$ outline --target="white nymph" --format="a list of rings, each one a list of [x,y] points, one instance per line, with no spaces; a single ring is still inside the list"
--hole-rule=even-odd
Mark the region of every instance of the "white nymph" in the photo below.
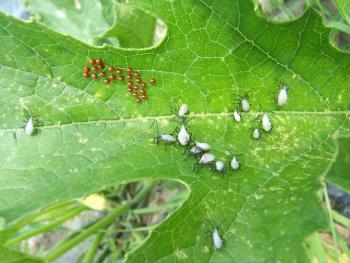
[[[214,161],[215,159],[215,155],[210,153],[204,153],[201,157],[198,163],[199,164],[208,164]]]
[[[218,233],[218,229],[215,228],[212,234],[213,243],[216,250],[217,249],[221,249],[223,246],[223,240],[220,236],[219,231]]]
[[[280,90],[278,95],[277,100],[278,105],[282,107],[282,106],[286,104],[288,97],[288,87],[287,85],[283,85],[283,86]]]
[[[233,156],[233,157],[230,164],[231,164],[231,168],[234,170],[238,170],[240,167],[240,163],[238,161],[236,156]]]
[[[248,97],[246,96],[241,99],[242,110],[245,112],[249,111],[251,106],[250,107],[250,103],[248,101]]]
[[[210,146],[210,145],[206,143],[202,143],[197,141],[195,141],[195,145],[204,152],[205,152],[209,151],[211,147]]]
[[[233,113],[233,116],[236,122],[241,122],[241,116],[239,112],[235,109]]]
[[[160,141],[162,141],[167,144],[172,144],[176,142],[176,138],[173,136],[169,134],[162,134],[164,135],[159,135],[155,137],[155,138],[157,142],[158,145]]]
[[[178,134],[177,138],[180,144],[184,146],[188,144],[190,140],[190,135],[187,131],[185,126],[183,125],[181,125],[180,132]]]
[[[223,162],[218,160],[217,162],[216,160],[215,166],[215,170],[218,172],[223,173],[225,170],[225,166]]]
[[[30,136],[33,135],[33,134],[35,130],[34,119],[31,117],[29,117],[25,125],[24,130],[26,134]]]
[[[203,152],[203,150],[196,146],[195,146],[191,148],[189,152],[190,155],[195,156]]]
[[[181,119],[182,118],[189,112],[189,108],[187,104],[183,104],[181,105],[180,105],[178,113],[178,117]]]
[[[252,136],[255,140],[259,140],[261,136],[260,129],[258,128],[254,128],[252,135]]]
[[[272,128],[272,123],[269,118],[267,114],[268,113],[264,113],[264,114],[261,121],[262,123],[263,130],[267,132],[270,132]]]

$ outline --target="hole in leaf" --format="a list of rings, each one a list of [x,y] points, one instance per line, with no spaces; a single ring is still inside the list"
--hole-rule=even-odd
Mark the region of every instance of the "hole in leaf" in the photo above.
[[[59,259],[65,262],[75,262],[82,258],[97,239],[98,245],[94,254],[94,259],[101,257],[109,257],[114,260],[123,259],[124,255],[142,243],[146,238],[151,230],[163,221],[183,203],[188,198],[188,189],[182,184],[177,181],[162,180],[130,183],[107,188],[99,193],[92,194],[79,200],[70,200],[55,204],[31,214],[5,227],[1,234],[2,240],[8,247],[17,249],[18,245],[33,255],[51,260]]]
[[[96,1],[85,0],[67,1],[45,1],[45,3],[39,0],[32,0],[27,3],[26,8],[27,20],[31,16],[37,21],[56,31],[69,35],[83,42],[98,46],[109,45],[116,47],[131,48],[144,48],[153,46],[158,44],[164,39],[166,32],[164,23],[155,17],[137,8],[127,4],[118,3],[112,0]]]

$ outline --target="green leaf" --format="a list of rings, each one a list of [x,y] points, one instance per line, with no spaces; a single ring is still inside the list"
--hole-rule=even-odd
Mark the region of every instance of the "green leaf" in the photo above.
[[[0,245],[0,262],[5,263],[37,263],[44,262],[44,261],[38,258],[33,257],[28,255],[11,250]]]
[[[326,1],[314,0],[303,1],[297,0],[291,0],[287,1],[281,0],[266,0],[262,1],[258,0],[253,0],[255,9],[257,14],[275,22],[283,22],[295,20],[303,14],[308,7],[313,8],[319,12],[323,19],[324,26],[332,28],[330,36],[332,42],[335,47],[338,48],[344,52],[350,52],[349,40],[350,38],[350,24],[347,16],[350,9],[343,0]]]
[[[348,33],[346,34],[350,34],[350,25],[343,15],[344,12],[340,9],[339,10],[338,6],[341,7],[341,5],[336,5],[336,1],[323,2],[325,1],[315,0],[310,0],[311,5],[317,10],[319,11],[323,18],[323,23],[324,21],[325,26]]]
[[[48,0],[44,2],[37,0],[30,0],[27,5],[28,11],[34,14],[38,21],[55,30],[62,33],[68,34],[84,42],[97,45],[109,44],[116,46],[138,48],[153,46],[154,33],[157,22],[155,17],[148,14],[141,10],[128,5],[115,2],[112,0],[101,0],[97,1],[85,0],[78,1],[68,0]]]
[[[136,48],[149,47],[153,45],[154,35],[155,30],[157,23],[156,18],[137,8],[124,4],[115,3],[115,9],[117,18],[114,26],[103,35],[101,39],[106,38],[112,41],[117,36],[119,42],[121,47],[130,48]]]
[[[335,184],[346,191],[350,192],[350,179],[349,175],[350,163],[350,137],[341,137],[337,139],[337,150],[334,162],[327,173],[327,180]]]
[[[295,0],[286,1],[282,0],[268,0],[262,1],[256,0],[252,0],[254,3],[254,7],[258,14],[263,16],[274,21],[284,22],[292,20],[298,17],[302,14],[305,9],[306,5],[305,1]],[[309,0],[310,2],[314,0]]]
[[[27,10],[32,13],[33,13],[35,18],[42,23],[55,30],[62,33],[68,34],[84,42],[92,44],[96,42],[95,38],[103,34],[112,26],[115,21],[114,6],[113,0],[100,0],[96,1],[82,0],[78,1],[72,0],[50,0],[46,1],[34,0],[29,0],[27,4]]]
[[[327,221],[318,194],[321,188],[320,181],[338,148],[332,138],[349,135],[350,81],[350,56],[333,49],[328,42],[329,30],[323,27],[320,17],[311,10],[294,23],[276,25],[256,16],[251,1],[176,1],[132,0],[131,3],[165,21],[168,28],[168,36],[159,46],[148,49],[128,50],[110,47],[96,48],[56,33],[37,23],[25,23],[4,15],[0,15],[0,61],[1,120],[0,152],[1,156],[0,215],[10,222],[28,212],[56,201],[79,197],[99,190],[106,186],[144,179],[171,179],[181,181],[191,189],[191,194],[183,206],[152,232],[144,244],[128,256],[128,262],[182,261],[195,262],[308,262],[308,257],[303,245],[305,238],[319,229],[327,227]],[[192,120],[187,124],[196,140],[208,142],[217,158],[228,162],[227,150],[244,154],[240,158],[242,169],[233,173],[230,169],[223,178],[204,167],[199,173],[192,172],[195,159],[185,159],[182,147],[159,147],[151,142],[156,134],[156,119],[161,133],[170,133],[178,124],[171,113],[173,104],[185,102],[190,106]],[[157,82],[148,88],[149,100],[138,105],[126,90],[126,84],[120,82],[107,86],[101,81],[82,78],[82,70],[89,58],[102,57],[106,64],[121,67],[132,66],[146,81],[155,76]],[[251,138],[250,129],[261,109],[276,112],[270,115],[274,127],[271,134],[266,134],[257,142]],[[252,111],[243,115],[243,123],[234,123],[230,112],[236,98],[232,93],[249,94]],[[24,107],[43,123],[37,136],[27,136],[22,129]],[[272,101],[270,93],[279,91],[276,79],[282,80],[290,86],[288,104],[280,110]],[[222,250],[214,250],[209,232],[213,230],[207,221],[218,226],[226,244]]]
[[[349,3],[344,0],[333,0],[334,5],[338,8],[337,9],[340,13],[342,17],[349,25],[350,27],[350,14]]]

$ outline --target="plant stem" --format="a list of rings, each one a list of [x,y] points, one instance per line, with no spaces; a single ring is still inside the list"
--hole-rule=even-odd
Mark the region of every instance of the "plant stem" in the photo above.
[[[334,220],[341,224],[345,227],[350,230],[350,219],[349,219],[341,214],[334,210],[332,210],[332,216]]]
[[[97,250],[99,245],[103,238],[105,234],[105,232],[104,231],[100,231],[100,232],[96,234],[96,236],[94,240],[91,244],[88,251],[87,252],[84,257],[82,261],[82,263],[92,263]]]
[[[110,253],[110,251],[107,247],[99,256],[96,260],[96,262],[94,263],[103,263],[106,258]]]
[[[324,183],[324,193],[325,201],[328,212],[330,224],[333,240],[335,248],[335,250],[337,254],[337,262],[339,262],[339,249],[336,234],[335,228],[332,215],[332,210],[328,194],[326,185]]]
[[[87,208],[84,206],[78,206],[67,213],[57,220],[55,221],[33,230],[24,233],[19,235],[16,237],[7,241],[5,245],[12,245],[18,243],[23,240],[27,239],[33,236],[47,232],[51,230],[69,219],[79,214]]]
[[[77,207],[78,206],[82,206],[82,204],[75,200],[73,201],[75,202],[67,202],[63,204],[59,205],[55,205],[55,207],[50,208],[44,211],[38,216],[33,220],[34,223],[53,220],[61,216],[64,211],[66,210],[68,211]]]
[[[165,204],[152,207],[141,208],[137,208],[130,211],[131,212],[135,214],[145,214],[150,213],[163,212],[168,210],[172,208],[180,206],[182,203],[182,201],[176,201],[178,202],[166,203]]]
[[[54,260],[59,257],[78,244],[101,229],[104,229],[114,222],[116,217],[124,213],[132,208],[132,206],[136,204],[145,198],[155,186],[156,182],[150,182],[145,184],[144,188],[130,201],[125,203],[117,208],[108,215],[98,221],[89,227],[73,237],[66,242],[60,245],[48,254],[45,261],[50,262]]]

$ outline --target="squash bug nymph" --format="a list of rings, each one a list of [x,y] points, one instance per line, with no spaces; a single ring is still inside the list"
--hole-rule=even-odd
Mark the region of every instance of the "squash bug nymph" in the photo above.
[[[214,170],[217,172],[222,174],[225,173],[225,166],[223,162],[219,160],[215,162],[214,166]]]
[[[250,110],[251,106],[248,100],[249,98],[250,97],[246,94],[243,96],[239,96],[241,95],[236,94],[239,98],[238,100],[237,98],[237,103],[238,101],[240,108],[243,110],[241,111],[248,112]]]
[[[240,163],[238,161],[236,156],[235,155],[232,159],[230,164],[232,169],[235,170],[241,169],[240,168]]]
[[[241,168],[241,164],[239,162],[237,158],[239,156],[243,154],[233,155],[229,150],[230,155],[231,153],[232,158],[230,162],[230,165],[233,170],[237,170]]]
[[[224,238],[220,235],[219,231],[219,227],[215,227],[211,224],[209,220],[207,218],[206,222],[207,221],[211,227],[212,230],[210,232],[212,240],[213,245],[216,250],[222,249],[224,246]],[[222,222],[226,220],[225,218]]]
[[[154,143],[155,141],[158,145],[160,142],[164,142],[166,144],[164,145],[171,144],[175,144],[176,142],[176,138],[171,134],[159,134],[158,125],[157,123],[157,135],[158,136],[154,137]]]
[[[224,244],[223,239],[220,235],[218,229],[216,228],[214,228],[214,230],[212,234],[213,246],[214,244],[215,249],[217,249],[217,250],[222,248]]]
[[[160,141],[162,141],[166,143],[167,144],[172,144],[176,142],[176,141],[175,137],[169,134],[161,134],[163,135],[159,135],[156,137],[157,143],[158,145]]]
[[[181,127],[177,137],[178,141],[180,144],[180,145],[184,146],[188,145],[189,141],[190,143],[191,137],[191,136],[187,131],[186,127],[183,125],[181,125]]]
[[[202,149],[198,148],[200,147],[194,146],[188,151],[188,155],[185,159],[185,160],[192,156],[196,157],[197,156],[198,156],[203,153]]]
[[[269,132],[271,131],[273,126],[272,127],[272,123],[267,114],[268,113],[264,113],[262,119],[261,118],[262,127],[264,131]]]
[[[31,117],[30,117],[27,122],[24,129],[26,134],[30,136],[33,135],[34,131],[35,131],[34,122],[33,118]]]
[[[189,113],[189,108],[187,104],[181,104],[180,106],[176,107],[174,107],[172,111],[175,116],[175,119],[178,119],[181,123],[185,123],[186,121],[186,115],[190,114]]]
[[[196,147],[202,150],[202,152],[206,152],[210,150],[210,148],[211,148],[209,144],[196,141],[195,142]]]
[[[281,81],[278,81],[279,84],[282,84],[282,87],[281,87],[277,97],[277,102],[280,107],[284,106],[287,102],[288,98],[288,91],[289,87]]]
[[[261,131],[260,133],[261,128],[257,127],[256,128],[252,128],[252,133],[251,135],[253,139],[258,140],[261,138]]]
[[[37,117],[32,117],[26,109],[24,109],[26,118],[25,123],[24,130],[26,134],[26,135],[30,136],[34,135],[37,131],[36,127],[35,127],[38,122],[36,118]]]
[[[184,104],[180,105],[178,113],[178,117],[179,119],[183,119],[185,115],[189,113],[189,108],[187,104]]]
[[[209,165],[210,165],[214,162],[216,157],[215,156],[214,154],[208,153],[204,153],[199,159],[197,163],[194,164],[193,170],[194,172],[199,165],[201,167],[196,171],[199,171],[200,170],[202,166]]]
[[[234,108],[233,114],[234,120],[239,123],[240,121],[241,123],[241,116],[240,112],[235,109]]]
[[[263,112],[262,118],[260,114],[256,119],[256,120],[260,120],[261,122],[262,129],[266,132],[270,132],[272,130],[273,126],[271,121],[267,113],[268,112],[263,111],[263,109],[261,105],[259,103],[259,107]]]

